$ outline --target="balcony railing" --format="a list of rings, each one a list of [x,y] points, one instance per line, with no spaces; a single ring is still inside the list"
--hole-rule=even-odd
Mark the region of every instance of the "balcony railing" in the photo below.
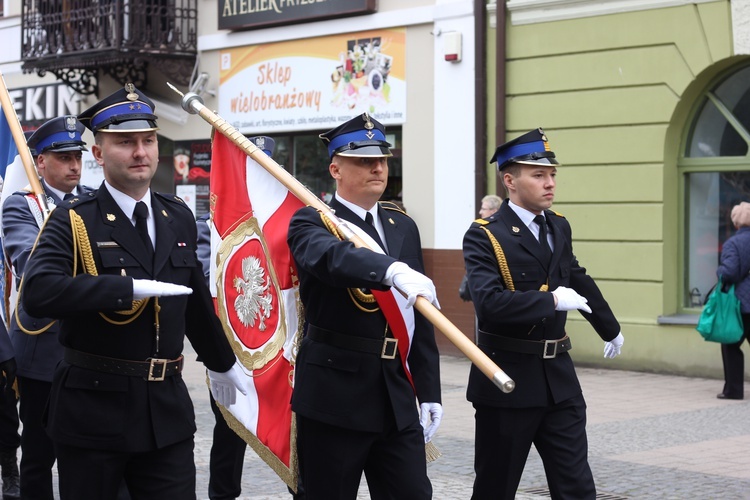
[[[23,70],[44,75],[48,70],[81,94],[97,93],[100,71],[111,76],[121,84],[132,82],[141,87],[147,86],[148,63],[156,64],[163,74],[178,84],[188,85],[195,63],[197,51],[197,0],[22,0],[22,50]]]

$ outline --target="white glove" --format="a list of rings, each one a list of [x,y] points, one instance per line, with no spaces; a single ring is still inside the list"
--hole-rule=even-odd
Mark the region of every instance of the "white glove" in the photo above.
[[[423,296],[436,307],[440,308],[433,282],[426,276],[412,269],[406,264],[402,262],[395,262],[387,269],[383,283],[389,286],[394,286],[406,295],[407,299],[407,308],[413,306],[418,296]]]
[[[442,419],[443,411],[441,404],[437,403],[420,403],[420,423],[424,430],[424,435],[425,443],[428,443],[436,432]]]
[[[231,369],[223,373],[207,370],[210,381],[210,387],[211,393],[215,401],[225,407],[229,407],[236,402],[236,392],[239,391],[244,395],[248,394],[245,388],[245,381],[247,376],[239,364],[239,362],[235,362]]]
[[[621,332],[611,341],[605,342],[604,349],[604,358],[613,358],[617,356],[621,353],[621,348],[624,342],[624,338]]]
[[[574,290],[566,287],[561,286],[551,292],[557,299],[557,303],[555,309],[559,311],[570,311],[579,309],[588,313],[593,312],[587,304],[587,299],[579,294]]]
[[[192,289],[188,287],[184,286],[160,281],[140,279],[133,279],[133,299],[137,300],[154,297],[184,295],[188,295],[192,293]]]

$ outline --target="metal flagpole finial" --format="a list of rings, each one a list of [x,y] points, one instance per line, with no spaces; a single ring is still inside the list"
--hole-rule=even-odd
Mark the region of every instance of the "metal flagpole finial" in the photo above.
[[[182,97],[181,106],[185,111],[191,114],[198,114],[201,106],[205,103],[204,102],[201,96],[195,93],[191,92],[184,94],[178,89],[170,83],[166,82],[168,86]]]

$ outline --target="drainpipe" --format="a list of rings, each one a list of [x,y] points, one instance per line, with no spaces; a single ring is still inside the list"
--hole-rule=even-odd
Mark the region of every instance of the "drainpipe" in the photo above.
[[[475,215],[481,206],[481,199],[486,193],[487,180],[486,155],[488,138],[487,133],[488,126],[487,119],[487,52],[486,48],[487,40],[487,0],[474,0],[475,62],[475,129],[476,133],[475,146]]]
[[[496,79],[496,87],[495,89],[496,101],[495,145],[503,144],[506,140],[506,48],[506,0],[496,0],[496,59],[495,63]],[[500,176],[496,176],[495,184],[497,195],[505,197],[505,190]]]

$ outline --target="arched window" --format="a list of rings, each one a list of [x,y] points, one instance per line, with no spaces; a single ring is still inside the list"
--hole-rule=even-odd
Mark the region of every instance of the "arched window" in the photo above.
[[[735,232],[729,216],[732,207],[741,201],[750,201],[750,65],[717,79],[699,99],[684,143],[678,165],[684,181],[684,206],[685,236],[683,286],[683,308],[699,307],[705,299],[708,291],[716,282],[716,271],[723,242]]]

